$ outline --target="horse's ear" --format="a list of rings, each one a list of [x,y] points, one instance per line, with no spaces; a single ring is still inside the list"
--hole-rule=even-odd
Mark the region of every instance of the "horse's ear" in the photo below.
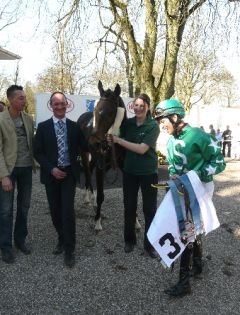
[[[101,81],[99,79],[98,85],[98,89],[100,93],[100,96],[103,96],[104,92],[103,86]]]
[[[115,88],[114,93],[117,97],[121,94],[121,88],[119,84],[117,83]]]

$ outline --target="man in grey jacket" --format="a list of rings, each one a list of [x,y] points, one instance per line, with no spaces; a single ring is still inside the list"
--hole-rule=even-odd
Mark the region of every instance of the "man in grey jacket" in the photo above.
[[[5,103],[2,101],[0,101],[0,112],[3,112],[5,109]]]
[[[31,117],[23,111],[26,101],[26,95],[21,86],[13,85],[7,89],[7,96],[10,106],[0,114],[0,248],[2,252],[2,260],[7,263],[14,263],[14,257],[12,247],[13,215],[13,206],[15,185],[17,188],[17,209],[13,235],[16,248],[25,254],[30,254],[30,250],[27,246],[25,242],[28,233],[27,224],[28,211],[30,207],[30,203],[32,186],[32,169],[34,165],[32,150],[32,142],[34,131],[33,121]]]

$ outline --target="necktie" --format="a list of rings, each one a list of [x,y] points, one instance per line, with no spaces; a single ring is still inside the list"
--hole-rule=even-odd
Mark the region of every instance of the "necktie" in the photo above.
[[[64,122],[60,120],[57,123],[57,137],[58,155],[58,166],[63,166],[64,164],[64,160],[65,146],[64,135],[65,137],[64,128]]]

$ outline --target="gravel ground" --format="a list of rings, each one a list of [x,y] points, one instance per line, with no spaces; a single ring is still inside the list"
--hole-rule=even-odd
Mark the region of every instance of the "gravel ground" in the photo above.
[[[214,201],[221,224],[221,227],[207,236],[204,241],[204,261],[205,265],[202,279],[192,280],[192,295],[179,299],[168,298],[163,292],[164,288],[175,283],[178,277],[178,262],[173,271],[163,268],[158,259],[154,260],[144,254],[143,249],[143,229],[138,234],[138,244],[133,253],[125,254],[123,250],[123,216],[122,193],[120,185],[105,190],[103,230],[96,235],[94,231],[93,210],[82,205],[82,189],[77,189],[76,201],[77,229],[76,264],[75,268],[71,270],[64,267],[62,256],[53,256],[52,251],[56,244],[56,234],[51,223],[44,188],[39,183],[39,174],[34,175],[32,203],[29,215],[29,235],[28,240],[34,252],[28,256],[16,251],[16,262],[12,265],[7,265],[0,260],[0,314],[107,314],[230,314],[240,314],[239,294],[240,290],[240,219],[239,215],[240,171],[240,162],[234,161],[228,161],[226,171],[215,178],[216,187]],[[163,192],[159,190],[159,201],[163,196]],[[143,222],[142,214],[140,213],[141,222]]]

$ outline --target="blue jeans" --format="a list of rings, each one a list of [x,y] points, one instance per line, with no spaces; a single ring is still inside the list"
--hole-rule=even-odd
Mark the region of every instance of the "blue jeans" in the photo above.
[[[16,219],[14,229],[14,240],[16,244],[23,244],[28,233],[27,224],[28,211],[30,207],[31,194],[32,186],[32,167],[15,167],[10,177],[12,181],[13,187],[12,191],[6,193],[2,188],[1,182],[0,184],[0,249],[8,249],[12,248],[13,217],[13,209],[14,197],[15,185],[17,188],[17,206]]]

